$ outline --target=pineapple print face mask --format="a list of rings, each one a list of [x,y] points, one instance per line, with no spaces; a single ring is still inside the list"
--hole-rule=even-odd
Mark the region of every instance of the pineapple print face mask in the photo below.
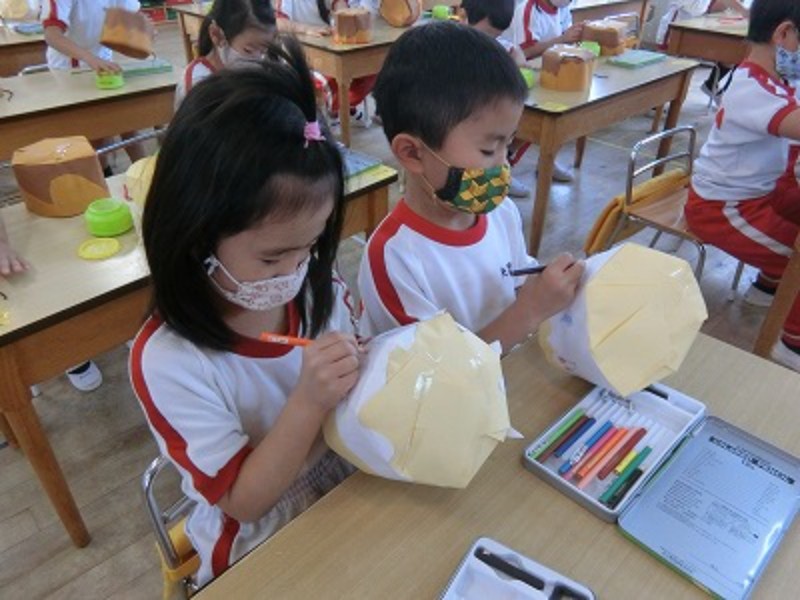
[[[511,178],[511,169],[507,163],[498,166],[487,168],[462,168],[452,166],[435,152],[428,148],[432,155],[448,167],[447,177],[444,186],[434,192],[437,197],[446,202],[459,211],[474,214],[483,214],[491,212],[506,198],[509,189]]]

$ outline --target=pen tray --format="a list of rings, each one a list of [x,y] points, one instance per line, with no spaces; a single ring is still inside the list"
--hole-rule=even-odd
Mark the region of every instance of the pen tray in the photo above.
[[[439,600],[484,600],[488,598],[508,600],[594,600],[595,596],[591,590],[559,573],[554,571],[490,538],[483,537],[476,540],[464,557],[441,595]],[[491,555],[507,566],[497,569],[478,558],[479,553],[483,555]],[[521,570],[529,583],[508,574]]]
[[[606,389],[596,387],[576,405],[554,423],[525,449],[522,459],[526,468],[555,487],[605,521],[615,522],[630,499],[634,498],[650,477],[664,463],[701,419],[705,416],[706,409],[704,404],[665,385],[657,384],[623,398]],[[624,471],[625,460],[614,462],[635,432],[640,428],[646,430],[632,446],[633,452],[624,452],[633,468]],[[583,453],[583,459],[576,463],[569,460],[593,438],[607,422],[611,425],[605,429],[607,437],[600,437],[592,447]],[[617,472],[602,473],[607,461],[617,465]],[[651,448],[638,460],[630,460],[646,448]],[[574,464],[565,474],[558,472],[567,469],[566,464]],[[610,501],[608,495],[616,490]],[[548,455],[548,450],[558,449]]]

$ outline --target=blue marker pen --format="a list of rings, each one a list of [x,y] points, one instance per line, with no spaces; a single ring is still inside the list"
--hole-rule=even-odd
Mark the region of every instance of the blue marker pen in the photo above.
[[[607,420],[577,451],[566,461],[559,468],[559,474],[566,474],[572,467],[578,463],[588,450],[602,438],[602,437],[613,425],[612,421]]]

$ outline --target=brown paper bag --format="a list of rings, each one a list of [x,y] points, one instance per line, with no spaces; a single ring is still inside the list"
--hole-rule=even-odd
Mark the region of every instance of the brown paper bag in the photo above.
[[[12,157],[12,168],[28,210],[41,216],[54,217],[67,217],[81,214],[93,200],[108,197],[109,193],[96,152],[84,136],[62,138],[49,138],[16,150]]]
[[[153,29],[151,24],[143,14],[113,8],[107,10],[100,41],[101,44],[126,56],[138,59],[143,59],[153,54]]]

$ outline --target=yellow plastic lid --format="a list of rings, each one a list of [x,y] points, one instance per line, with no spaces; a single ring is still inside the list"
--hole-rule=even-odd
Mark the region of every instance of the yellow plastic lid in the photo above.
[[[78,249],[78,256],[87,260],[100,260],[108,258],[119,252],[121,248],[121,244],[117,239],[111,238],[91,238],[82,242]]]

